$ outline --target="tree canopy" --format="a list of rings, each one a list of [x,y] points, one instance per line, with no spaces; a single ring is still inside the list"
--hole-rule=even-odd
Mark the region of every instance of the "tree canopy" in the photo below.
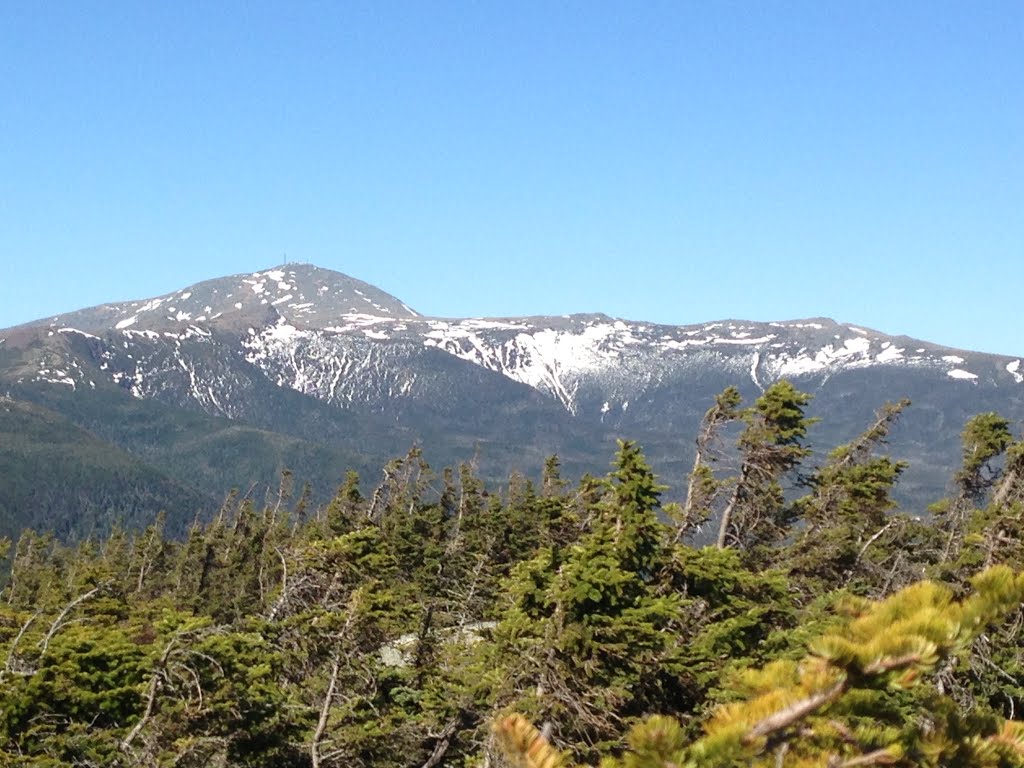
[[[0,547],[8,572],[0,597],[0,764],[14,766],[281,766],[285,768],[602,765],[606,768],[693,766],[1007,766],[1024,764],[1024,731],[1017,723],[1024,693],[1024,578],[1014,571],[1024,559],[1024,445],[997,414],[981,414],[964,426],[962,466],[951,475],[950,494],[925,515],[899,510],[892,493],[906,464],[885,454],[885,441],[908,402],[888,404],[847,444],[815,451],[813,421],[803,415],[809,396],[783,381],[745,407],[735,389],[723,391],[706,413],[691,474],[678,482],[682,497],[651,471],[638,444],[621,440],[607,475],[568,482],[553,456],[538,480],[515,475],[500,487],[489,486],[467,465],[434,471],[417,447],[385,466],[374,485],[350,471],[329,503],[314,506],[289,471],[260,504],[248,494],[233,494],[179,538],[165,531],[163,519],[72,544],[31,529]]]

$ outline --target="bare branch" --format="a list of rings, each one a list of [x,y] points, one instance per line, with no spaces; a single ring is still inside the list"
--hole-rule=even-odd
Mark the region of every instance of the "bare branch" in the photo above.
[[[288,593],[288,572],[287,561],[280,547],[275,547],[282,566],[281,587],[281,593],[271,610],[268,616],[268,621],[273,622],[287,601]]]
[[[311,739],[310,754],[313,768],[320,768],[321,762],[320,747],[326,729],[338,679],[340,667],[340,652],[336,652],[332,659],[332,666],[327,691],[320,712],[317,724]]]
[[[148,688],[145,708],[142,716],[129,733],[120,743],[120,749],[125,752],[129,752],[132,743],[141,731],[152,715],[159,687],[159,682],[171,653],[179,637],[176,633],[168,642],[152,674]]]
[[[840,761],[836,758],[830,759],[829,764],[830,768],[858,768],[859,766],[878,765],[886,765],[898,762],[899,759],[886,749],[881,749],[844,761]]]
[[[66,605],[54,621],[46,635],[39,643],[41,653],[45,654],[49,643],[61,626],[69,612],[78,605],[94,596],[101,590],[101,586],[97,586],[72,601]]]
[[[899,521],[893,518],[867,540],[858,553],[851,567],[846,571],[845,578],[845,583],[849,583],[849,581],[852,577],[854,572],[861,562],[865,554],[871,545],[875,543],[884,533]]]
[[[863,672],[869,675],[876,675],[908,667],[920,662],[921,658],[919,654],[911,653],[904,656],[880,659],[864,667]]]
[[[791,726],[819,709],[837,700],[849,688],[849,681],[844,677],[829,688],[792,704],[784,709],[778,711],[756,723],[744,736],[742,740],[744,744],[750,744],[755,741]]]
[[[36,612],[25,621],[18,633],[14,639],[8,653],[4,668],[4,673],[6,674],[11,672],[13,662],[18,644],[34,620],[39,616],[39,612]]]
[[[434,768],[441,763],[450,745],[453,736],[457,730],[458,720],[451,720],[437,736],[438,740],[431,755],[423,765],[422,768]]]

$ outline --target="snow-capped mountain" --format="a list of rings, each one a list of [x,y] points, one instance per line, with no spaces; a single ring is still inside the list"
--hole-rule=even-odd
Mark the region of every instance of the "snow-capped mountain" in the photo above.
[[[271,270],[204,281],[188,288],[150,299],[102,305],[54,317],[31,325],[43,324],[53,328],[73,328],[90,332],[113,330],[169,330],[203,324],[224,323],[263,316],[269,312],[301,327],[324,327],[335,318],[351,314],[367,313],[382,317],[411,318],[420,316],[397,299],[370,285],[343,274],[309,265],[286,265]]]
[[[826,379],[843,371],[883,367],[924,369],[958,382],[995,384],[1024,384],[1021,360],[953,350],[825,319],[779,322],[722,321],[692,326],[664,326],[591,315],[497,319],[445,319],[424,317],[394,297],[350,277],[309,265],[286,265],[272,270],[208,281],[160,297],[81,310],[22,327],[45,327],[54,333],[121,338],[123,342],[164,340],[173,344],[210,339],[218,329],[246,329],[239,342],[246,359],[282,386],[337,404],[413,395],[418,387],[415,376],[392,365],[395,344],[409,357],[419,347],[436,349],[526,385],[556,400],[571,415],[598,417],[626,409],[647,391],[677,377],[717,368],[760,388],[782,377]],[[132,374],[111,371],[115,383],[131,382],[129,389],[137,396],[151,396],[158,372],[139,362]],[[210,388],[190,379],[191,396],[204,408],[229,413],[230,407]],[[75,386],[83,382],[83,374],[43,366],[34,378]],[[356,379],[368,370],[379,384],[367,389]],[[178,356],[177,363],[187,373],[190,365]]]
[[[914,402],[892,440],[893,451],[915,462],[907,487],[936,497],[956,458],[958,433],[968,415],[992,409],[1018,421],[1024,417],[1024,368],[1020,359],[952,349],[826,319],[773,322],[726,320],[683,327],[616,319],[601,314],[546,317],[452,319],[424,317],[398,299],[351,277],[309,265],[289,264],[265,271],[210,280],[155,298],[93,307],[0,331],[0,379],[20,397],[39,400],[42,390],[70,419],[81,410],[74,399],[99,390],[231,420],[305,440],[339,441],[356,451],[398,454],[414,440],[441,442],[445,461],[478,455],[498,475],[511,468],[534,470],[546,453],[559,451],[572,467],[603,471],[614,434],[641,440],[667,479],[680,478],[699,418],[715,394],[731,383],[751,398],[772,382],[785,377],[816,396],[814,411],[825,417],[813,440],[824,449],[854,435],[884,401],[910,397]]]

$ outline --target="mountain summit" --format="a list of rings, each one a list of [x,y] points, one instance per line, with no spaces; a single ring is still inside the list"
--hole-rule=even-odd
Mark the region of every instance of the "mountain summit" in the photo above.
[[[1010,419],[1024,420],[1024,373],[1020,359],[952,349],[826,319],[763,322],[725,320],[685,326],[658,325],[595,314],[545,317],[452,319],[422,316],[395,297],[351,277],[310,265],[288,264],[268,270],[210,280],[157,297],[85,309],[0,331],[0,384],[13,399],[48,411],[46,425],[65,418],[64,436],[83,429],[167,473],[216,495],[230,486],[269,483],[282,465],[323,487],[332,488],[348,465],[372,466],[421,442],[434,464],[470,460],[492,477],[539,468],[547,454],[559,453],[568,472],[602,472],[617,436],[639,440],[666,481],[678,485],[692,459],[692,441],[703,413],[725,386],[738,386],[748,401],[783,377],[815,396],[810,413],[827,416],[809,439],[821,451],[854,437],[885,401],[912,400],[890,442],[893,454],[912,461],[902,486],[905,499],[921,507],[943,493],[941,485],[958,462],[958,435],[966,418],[981,411],[998,411]]]
[[[177,291],[149,299],[107,304],[53,317],[30,325],[44,323],[52,327],[72,327],[92,333],[108,330],[143,329],[153,330],[179,327],[183,324],[203,324],[266,316],[269,310],[301,327],[324,327],[340,316],[364,314],[384,317],[413,318],[420,315],[394,297],[375,287],[344,274],[307,264],[285,264],[268,270],[208,280]]]

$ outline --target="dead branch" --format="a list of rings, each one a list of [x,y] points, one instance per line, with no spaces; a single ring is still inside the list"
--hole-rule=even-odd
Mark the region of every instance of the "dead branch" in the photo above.
[[[120,749],[124,752],[129,752],[133,742],[150,718],[154,708],[159,688],[159,682],[164,672],[167,662],[179,636],[176,634],[170,638],[153,672],[148,686],[145,709],[142,716],[125,738],[120,742]]]
[[[14,639],[8,653],[4,668],[4,673],[7,674],[11,672],[13,662],[18,644],[34,620],[39,616],[39,612],[36,612],[25,621],[18,633]]]
[[[268,616],[268,621],[274,621],[286,602],[288,595],[288,572],[287,561],[280,547],[274,547],[282,564],[281,589],[281,593],[271,610]]]
[[[893,755],[888,749],[880,749],[857,757],[842,761],[835,757],[831,758],[828,763],[829,768],[858,768],[859,766],[878,765],[887,765],[897,762],[898,758]]]
[[[330,711],[336,688],[340,669],[340,652],[336,652],[332,658],[332,666],[327,691],[319,715],[317,725],[312,736],[310,750],[311,760],[313,768],[320,768],[321,761],[320,746],[327,727]]]
[[[46,653],[49,643],[63,623],[67,615],[78,605],[94,596],[101,590],[101,586],[97,586],[73,600],[65,606],[51,625],[49,630],[39,644],[42,654]]]
[[[452,738],[456,731],[458,726],[458,720],[451,720],[445,727],[436,737],[438,740],[431,755],[423,765],[422,768],[434,768],[441,763],[450,745]]]

